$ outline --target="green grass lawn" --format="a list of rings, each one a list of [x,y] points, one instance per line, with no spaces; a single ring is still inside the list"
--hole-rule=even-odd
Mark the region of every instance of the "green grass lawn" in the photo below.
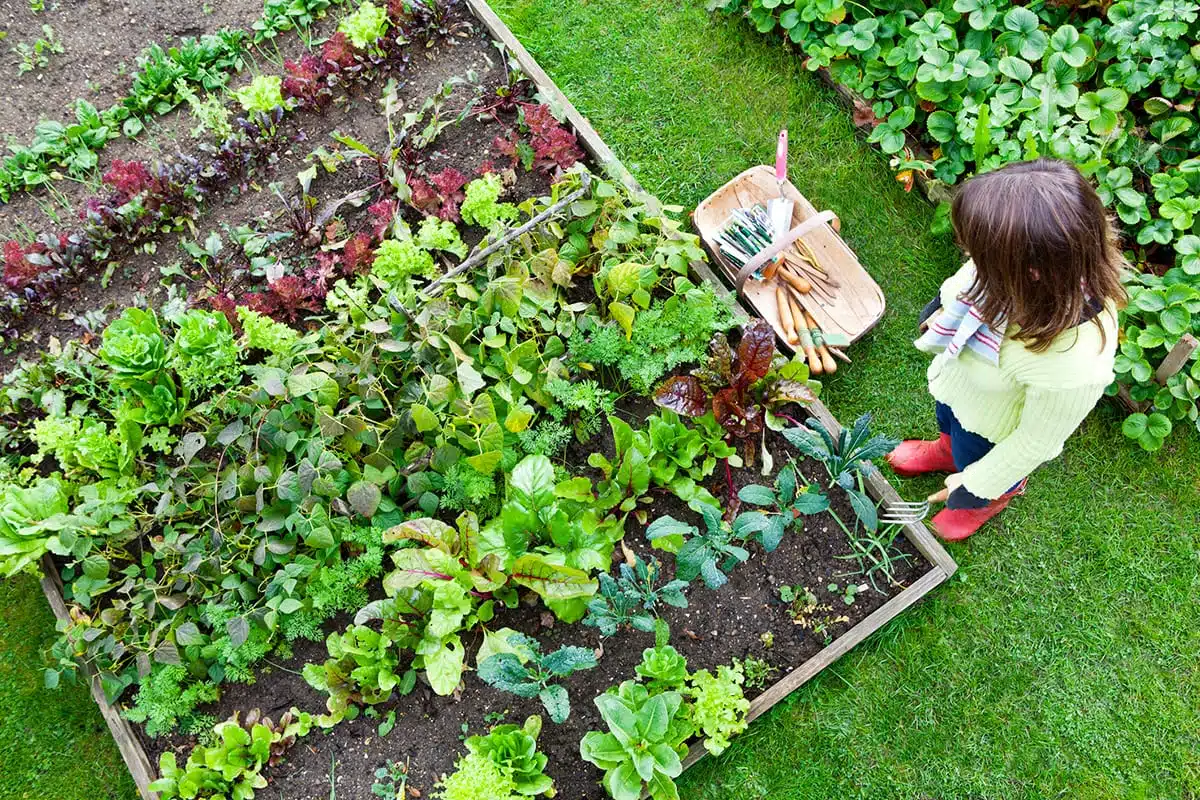
[[[813,798],[937,798],[1200,798],[1200,446],[1194,433],[1177,434],[1157,456],[1145,456],[1121,438],[1118,412],[1105,404],[996,526],[951,551],[961,565],[959,575],[755,724],[725,755],[699,764],[682,779],[683,797],[794,800]],[[496,9],[641,182],[666,201],[689,207],[750,164],[771,160],[779,127],[790,128],[792,180],[819,207],[833,208],[843,220],[843,234],[887,293],[890,312],[875,332],[851,351],[856,363],[827,383],[825,399],[843,421],[871,410],[880,429],[896,434],[932,434],[933,416],[924,387],[925,358],[911,347],[916,313],[959,260],[951,241],[927,235],[932,208],[894,182],[883,158],[857,138],[847,114],[794,57],[730,19],[709,17],[698,0],[653,3],[607,0],[498,0]],[[134,796],[103,723],[83,689],[41,690],[39,651],[52,637],[52,618],[32,580],[0,585],[0,693],[6,712],[0,720],[0,797],[66,800]],[[917,480],[905,492],[918,497],[935,484]]]

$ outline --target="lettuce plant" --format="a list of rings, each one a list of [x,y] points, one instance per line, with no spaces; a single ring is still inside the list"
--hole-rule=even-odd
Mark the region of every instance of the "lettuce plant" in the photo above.
[[[646,681],[647,688],[652,694],[664,691],[681,690],[685,687],[690,674],[687,668],[687,660],[672,646],[665,644],[658,647],[644,649],[642,662],[635,667],[635,672]]]
[[[733,666],[720,665],[715,676],[707,670],[701,670],[691,676],[690,685],[687,690],[691,719],[697,730],[705,736],[704,747],[714,755],[722,753],[729,745],[731,736],[744,731],[747,726],[746,715],[749,709],[749,702],[743,695],[744,676],[740,663]]]
[[[231,385],[236,382],[241,373],[238,350],[233,330],[227,318],[222,314],[193,309],[184,313],[177,322],[178,328],[173,339],[171,351],[171,364],[186,389],[193,392]]]
[[[508,203],[497,203],[498,199],[503,192],[503,186],[500,176],[495,173],[489,173],[472,181],[466,186],[465,197],[459,210],[464,223],[477,225],[489,230],[498,222],[513,222],[519,217],[517,207]]]
[[[467,254],[467,248],[453,222],[432,217],[426,217],[421,223],[416,236],[417,243],[427,251],[440,250],[451,253],[461,259],[465,258]]]
[[[69,512],[67,487],[57,478],[42,478],[27,489],[11,485],[0,487],[0,569],[7,578],[33,565],[53,544],[50,539],[58,537],[51,521]]]
[[[372,274],[392,286],[401,286],[414,277],[432,277],[436,272],[436,267],[430,252],[411,236],[399,239],[389,239],[382,242],[376,250],[371,269]]]
[[[679,795],[674,780],[682,771],[681,757],[687,753],[686,741],[694,729],[687,721],[681,693],[674,691],[651,695],[644,686],[634,681],[625,681],[618,687],[596,698],[595,702],[609,732],[589,731],[581,741],[580,752],[583,759],[604,770],[603,785],[614,800],[637,800],[645,793],[653,800],[678,800]]]
[[[279,76],[269,75],[259,75],[254,77],[250,84],[235,91],[234,95],[245,112],[268,114],[279,108],[283,107],[284,103],[282,92],[282,80]]]
[[[399,667],[399,650],[388,636],[363,625],[352,625],[340,634],[336,632],[329,634],[326,645],[330,658],[322,665],[307,663],[303,669],[303,677],[313,687],[328,694],[327,706],[331,714],[338,716],[344,714],[352,703],[359,702],[371,705],[387,702],[397,688],[403,694],[407,694],[415,684],[415,671],[402,672]]]
[[[210,744],[194,746],[184,766],[180,767],[174,752],[167,750],[159,757],[160,778],[150,784],[149,789],[165,800],[204,798],[239,800],[253,800],[256,791],[269,785],[263,773],[265,767],[281,762],[283,754],[297,739],[310,733],[313,722],[311,715],[293,708],[276,723],[268,718],[260,720],[257,711],[251,712],[243,723],[236,715],[214,727]]]
[[[166,343],[155,314],[136,308],[127,308],[119,318],[106,327],[103,333],[99,356],[111,369],[117,382],[127,387],[136,382],[153,383],[166,364]]]
[[[542,728],[542,722],[540,716],[532,715],[520,726],[510,724],[493,727],[486,736],[471,736],[466,741],[466,746],[472,755],[486,758],[500,768],[513,782],[516,794],[525,797],[533,797],[539,795],[554,796],[553,781],[545,772],[548,757],[537,750],[537,740]]]
[[[237,314],[243,330],[245,347],[252,349],[260,349],[277,356],[287,356],[299,341],[300,335],[292,328],[244,306],[237,306]]]
[[[389,24],[386,9],[375,5],[369,0],[365,0],[356,10],[343,18],[338,25],[338,32],[345,34],[354,46],[360,50],[366,50],[374,47],[386,32]]]
[[[517,786],[514,778],[491,759],[479,753],[471,752],[457,762],[455,771],[440,781],[434,795],[437,800],[520,800],[523,796],[517,793]]]

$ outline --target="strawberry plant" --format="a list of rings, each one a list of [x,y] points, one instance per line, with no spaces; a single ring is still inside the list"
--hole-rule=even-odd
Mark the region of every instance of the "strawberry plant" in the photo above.
[[[1167,279],[1161,286],[1182,295],[1199,286],[1193,276],[1179,271],[1189,260],[1200,212],[1200,140],[1193,96],[1200,87],[1200,54],[1194,44],[1200,36],[1200,18],[1190,4],[1121,0],[1092,13],[1075,4],[1021,5],[1005,0],[961,0],[909,9],[880,1],[861,4],[832,0],[798,6],[767,0],[716,0],[712,6],[745,17],[762,33],[778,32],[804,51],[807,69],[827,68],[834,79],[860,96],[855,119],[871,128],[867,138],[889,154],[904,186],[911,188],[917,175],[946,185],[1012,161],[1048,156],[1070,160],[1097,182],[1102,199],[1121,219],[1133,259],[1144,271],[1126,278],[1132,294],[1156,274]],[[1110,395],[1124,385],[1137,402],[1172,420],[1200,423],[1187,365],[1179,377],[1160,385],[1153,374],[1167,351],[1155,343],[1142,354],[1125,353]],[[1119,315],[1125,341],[1157,342],[1160,325],[1133,302]],[[1183,335],[1167,333],[1167,350]],[[1141,431],[1138,416],[1127,432]],[[944,213],[936,224],[946,228]]]

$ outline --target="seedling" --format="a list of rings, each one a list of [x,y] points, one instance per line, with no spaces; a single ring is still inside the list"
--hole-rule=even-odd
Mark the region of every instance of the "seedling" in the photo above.
[[[810,590],[802,585],[790,586],[785,585],[778,588],[780,599],[790,606],[789,612],[794,624],[820,635],[827,645],[831,640],[829,630],[833,625],[850,621],[848,616],[831,613],[835,610],[831,605],[820,603],[819,598]]]
[[[371,794],[386,800],[404,800],[407,796],[408,762],[401,764],[388,760],[385,765],[375,770],[375,781],[371,788]]]
[[[49,55],[64,53],[64,45],[56,38],[52,27],[48,24],[42,24],[42,30],[44,38],[37,39],[32,45],[23,42],[17,44],[14,51],[22,58],[18,68],[19,74],[23,74],[38,69],[46,68],[49,64]]]
[[[745,687],[763,689],[769,684],[774,676],[780,670],[767,662],[749,654],[745,659],[733,658],[734,666],[740,666],[744,674]]]
[[[860,593],[864,592],[868,588],[866,584],[859,584],[847,583],[843,588],[839,589],[838,583],[829,583],[827,589],[836,595],[840,591],[843,602],[847,606],[852,606]]]

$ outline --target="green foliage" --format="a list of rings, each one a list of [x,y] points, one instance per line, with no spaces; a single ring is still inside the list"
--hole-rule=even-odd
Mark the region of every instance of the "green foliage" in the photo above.
[[[34,565],[48,549],[53,551],[66,550],[57,541],[55,521],[69,512],[67,489],[60,480],[53,478],[42,478],[28,488],[6,485],[0,495],[0,568],[5,576],[11,576]]]
[[[653,694],[665,691],[676,691],[684,689],[690,673],[687,668],[687,660],[670,645],[663,645],[658,647],[644,649],[642,662],[635,667],[635,671],[646,683],[647,689]]]
[[[18,68],[18,74],[23,74],[39,69],[43,69],[49,66],[49,55],[54,54],[60,54],[64,52],[64,46],[56,37],[52,28],[49,24],[44,24],[40,27],[44,36],[31,43],[21,42],[16,45],[15,51],[22,58]]]
[[[155,315],[137,308],[127,308],[119,318],[106,327],[102,336],[102,344],[98,352],[100,357],[110,368],[118,384],[128,388],[136,383],[152,384],[166,364],[166,343]]]
[[[882,435],[870,435],[871,416],[867,413],[857,419],[852,427],[842,429],[836,440],[816,417],[807,420],[807,428],[796,427],[786,429],[782,435],[803,454],[818,461],[825,467],[830,479],[829,487],[840,486],[846,493],[857,516],[867,530],[873,532],[878,528],[878,515],[874,504],[866,494],[861,484],[862,478],[872,469],[871,460],[886,455],[899,444],[898,440]]]
[[[544,794],[549,797],[554,795],[552,779],[544,773],[548,757],[537,751],[537,740],[542,727],[541,718],[535,715],[527,718],[523,726],[503,725],[493,727],[486,736],[472,736],[465,741],[470,754],[488,758],[513,780],[516,794],[527,798]]]
[[[236,384],[242,375],[238,352],[233,330],[224,314],[193,309],[186,312],[177,322],[178,329],[175,334],[170,354],[171,365],[187,390],[193,394]]]
[[[145,725],[146,734],[153,737],[171,732],[178,727],[185,733],[195,733],[212,724],[211,717],[195,714],[196,707],[204,703],[215,702],[219,695],[218,687],[210,681],[189,681],[186,669],[182,666],[161,664],[155,666],[141,684],[135,698],[134,705],[124,712],[125,719]]]
[[[481,473],[472,466],[469,461],[463,459],[454,463],[445,473],[440,506],[447,509],[461,511],[473,511],[485,517],[493,517],[501,505],[495,475]]]
[[[265,767],[281,760],[284,752],[299,738],[309,734],[313,721],[310,715],[293,708],[283,716],[277,725],[268,718],[260,720],[257,712],[251,712],[243,724],[236,713],[230,720],[218,724],[212,731],[212,744],[195,746],[183,767],[179,767],[174,751],[168,750],[160,755],[159,768],[161,777],[150,784],[150,790],[159,793],[163,800],[210,798],[217,800],[253,800],[256,790],[267,787],[267,779],[262,773]]]
[[[572,359],[578,365],[612,367],[638,394],[649,395],[662,377],[680,365],[703,360],[710,340],[715,333],[732,328],[735,323],[731,308],[726,300],[718,298],[710,286],[695,287],[683,278],[676,280],[674,294],[665,300],[655,301],[650,308],[637,314],[630,335],[626,335],[618,323],[604,323],[585,328],[582,324],[567,346]]]
[[[510,203],[497,203],[498,199],[503,192],[501,177],[495,173],[489,173],[469,182],[465,189],[465,198],[461,205],[460,212],[463,222],[490,229],[499,222],[514,223],[520,217],[517,208]]]
[[[405,695],[415,686],[415,671],[400,671],[399,651],[389,637],[364,625],[352,625],[340,634],[336,632],[329,634],[326,644],[330,658],[322,665],[306,664],[303,669],[304,678],[312,687],[328,694],[327,707],[335,717],[345,713],[351,703],[361,702],[372,706],[386,702],[392,697],[394,689]]]
[[[706,505],[700,505],[699,509],[705,524],[704,531],[666,515],[657,518],[646,529],[646,538],[656,546],[676,552],[676,574],[679,579],[689,583],[700,576],[709,588],[718,589],[728,581],[727,575],[737,564],[744,563],[749,557],[749,552],[737,544],[751,534],[750,530],[737,527],[732,528],[723,522],[720,511]]]
[[[803,491],[798,491],[797,474],[794,464],[789,463],[778,471],[774,487],[751,484],[744,486],[738,493],[738,498],[743,502],[751,505],[776,508],[776,513],[744,512],[735,520],[734,527],[741,531],[750,531],[768,553],[777,548],[786,530],[797,525],[801,515],[810,515],[826,511],[829,507],[828,497],[815,485],[806,486]]]
[[[371,274],[393,286],[401,286],[414,277],[431,277],[436,274],[436,267],[430,252],[423,248],[418,241],[410,237],[399,239],[389,239],[382,242],[375,252],[375,257],[371,267]]]
[[[421,222],[416,239],[421,248],[429,251],[436,250],[442,250],[450,253],[462,260],[466,257],[468,250],[453,222],[432,217],[426,217]]]
[[[747,725],[746,715],[749,708],[749,701],[744,698],[742,688],[744,677],[741,665],[719,666],[715,677],[707,670],[702,670],[692,675],[689,690],[691,718],[696,727],[705,737],[704,746],[713,755],[721,754],[729,745],[731,736],[744,731]]]
[[[614,393],[601,388],[594,380],[569,381],[559,378],[547,381],[544,389],[555,401],[547,411],[557,422],[563,422],[570,418],[577,440],[582,443],[586,442],[600,430],[605,417],[614,411],[616,397]]]
[[[596,698],[595,702],[609,732],[589,731],[580,743],[581,757],[605,771],[602,783],[613,800],[637,800],[645,792],[654,800],[678,800],[678,791],[673,779],[682,772],[681,756],[687,753],[685,742],[694,729],[686,720],[682,694],[672,691],[651,695],[644,686],[633,681],[626,681],[616,688]]]
[[[508,652],[497,652],[478,664],[479,679],[498,689],[526,698],[538,697],[554,723],[564,723],[570,714],[569,692],[555,680],[565,678],[577,671],[593,668],[598,665],[593,651],[583,647],[564,646],[553,652],[543,655],[536,640],[518,633],[511,632],[504,636],[503,644],[492,647],[502,647]]]
[[[370,0],[364,0],[355,11],[343,17],[338,26],[338,31],[345,34],[356,48],[363,50],[374,47],[387,31],[388,23],[387,12],[385,8],[374,5]]]
[[[299,334],[292,328],[244,306],[239,306],[236,311],[243,330],[245,347],[249,349],[259,349],[278,356],[288,356],[300,339]]]
[[[649,633],[655,630],[658,609],[663,604],[681,608],[687,608],[687,600],[684,594],[688,582],[676,579],[658,585],[663,577],[660,563],[652,557],[647,561],[637,556],[633,566],[623,562],[615,579],[609,572],[599,575],[599,594],[588,603],[588,614],[583,624],[598,628],[602,636],[613,636],[622,626]]]
[[[282,93],[282,80],[279,76],[269,75],[259,75],[254,77],[250,84],[235,91],[234,96],[245,111],[252,113],[269,113],[284,105]]]
[[[485,755],[472,752],[458,761],[455,772],[444,778],[439,784],[434,796],[440,800],[520,800],[515,780],[497,764]]]
[[[533,427],[521,432],[518,437],[522,450],[529,455],[541,455],[551,458],[558,456],[564,451],[575,437],[573,429],[560,422],[549,420],[539,423]]]

